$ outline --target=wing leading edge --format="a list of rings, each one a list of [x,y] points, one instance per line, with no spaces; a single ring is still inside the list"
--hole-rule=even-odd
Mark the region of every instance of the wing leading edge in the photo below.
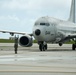
[[[0,32],[5,33],[9,33],[12,37],[15,33],[16,34],[26,35],[26,33],[25,32],[21,32],[11,31],[4,30],[0,30]],[[28,35],[33,36],[33,34],[28,34]]]

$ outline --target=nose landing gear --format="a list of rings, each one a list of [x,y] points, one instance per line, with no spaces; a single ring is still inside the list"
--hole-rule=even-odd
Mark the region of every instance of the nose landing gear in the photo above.
[[[72,50],[75,50],[76,46],[76,38],[74,41],[74,44],[72,44]]]
[[[76,46],[76,44],[72,44],[72,50],[75,50]]]
[[[41,42],[40,41],[39,46],[40,51],[43,51],[47,50],[47,46],[46,42]]]

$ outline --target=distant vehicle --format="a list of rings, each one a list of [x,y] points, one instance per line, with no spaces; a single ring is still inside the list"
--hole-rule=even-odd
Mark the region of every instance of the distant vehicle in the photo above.
[[[72,0],[71,10],[69,19],[70,20],[66,21],[61,20],[46,16],[44,17],[39,18],[35,23],[33,27],[33,29],[32,34],[28,34],[24,33],[20,32],[22,33],[18,32],[14,32],[10,31],[0,30],[0,32],[7,33],[9,33],[13,35],[14,34],[22,34],[23,36],[19,38],[19,44],[24,47],[28,47],[32,46],[33,43],[32,38],[31,36],[35,36],[34,37],[38,42],[40,51],[44,51],[47,50],[47,43],[58,43],[59,45],[60,46],[61,46],[67,41],[71,39],[72,40],[76,41],[76,40],[74,40],[76,37],[76,28],[75,19],[76,19],[75,15],[76,17],[75,13],[76,9],[75,8],[76,4],[75,0]],[[75,50],[76,46],[76,43],[72,45],[72,50]]]

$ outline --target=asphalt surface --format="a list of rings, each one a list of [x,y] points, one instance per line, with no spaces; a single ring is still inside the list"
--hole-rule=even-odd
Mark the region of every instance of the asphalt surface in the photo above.
[[[59,45],[53,44],[55,45],[49,44],[48,46],[48,50],[44,52],[40,52],[38,48],[38,45],[36,44],[35,43],[32,47],[28,48],[24,48],[20,46],[19,46],[18,50],[18,54],[14,54],[14,50],[13,45],[15,44],[10,44],[6,43],[8,44],[0,44],[0,75],[76,75],[76,51],[72,51],[71,49],[72,45],[68,45],[66,44],[61,47],[57,46]]]

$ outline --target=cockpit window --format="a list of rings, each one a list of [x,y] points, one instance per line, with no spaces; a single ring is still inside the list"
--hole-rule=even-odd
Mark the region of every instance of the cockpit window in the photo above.
[[[36,22],[35,25],[39,25],[40,24]]]
[[[46,23],[46,26],[50,26],[50,24],[48,23]]]
[[[49,26],[51,24],[47,23],[40,23],[40,25]]]
[[[48,26],[51,24],[47,23],[40,23],[36,22],[35,25],[37,25]]]
[[[46,23],[40,23],[40,25],[46,25]]]

